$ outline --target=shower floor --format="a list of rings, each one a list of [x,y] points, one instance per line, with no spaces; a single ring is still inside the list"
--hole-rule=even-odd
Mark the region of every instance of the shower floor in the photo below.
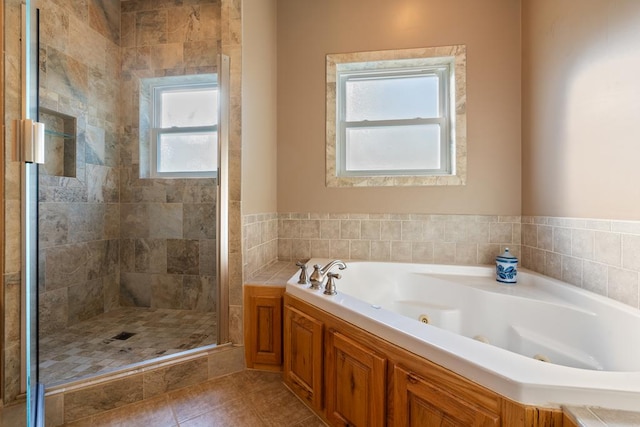
[[[105,373],[127,365],[216,343],[216,315],[212,312],[199,312],[180,310],[122,307],[40,338],[39,343],[39,368],[40,382],[46,385],[52,385],[93,375]]]

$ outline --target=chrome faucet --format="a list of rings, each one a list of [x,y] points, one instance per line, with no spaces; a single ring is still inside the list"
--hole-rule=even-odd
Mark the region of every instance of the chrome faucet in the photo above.
[[[311,284],[311,288],[317,290],[321,289],[324,281],[327,275],[333,267],[337,265],[340,270],[343,270],[347,268],[347,266],[343,261],[339,260],[333,260],[323,267],[318,264],[314,265],[314,272],[310,275],[309,280]]]

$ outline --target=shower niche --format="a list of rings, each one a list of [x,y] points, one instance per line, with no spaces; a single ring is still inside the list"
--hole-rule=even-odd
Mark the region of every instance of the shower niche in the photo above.
[[[76,133],[76,118],[56,111],[41,107],[39,110],[39,121],[45,124],[45,162],[42,166],[45,175],[76,178],[76,146],[77,142]]]

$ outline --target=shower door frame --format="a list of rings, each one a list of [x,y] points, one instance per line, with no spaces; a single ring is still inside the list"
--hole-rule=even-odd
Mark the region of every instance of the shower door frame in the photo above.
[[[218,161],[217,196],[216,234],[217,248],[216,258],[217,268],[218,297],[216,303],[216,314],[218,327],[216,340],[218,345],[229,342],[229,263],[228,259],[229,253],[229,187],[228,183],[229,149],[230,86],[230,60],[228,56],[223,54],[218,54],[217,62],[218,84]]]

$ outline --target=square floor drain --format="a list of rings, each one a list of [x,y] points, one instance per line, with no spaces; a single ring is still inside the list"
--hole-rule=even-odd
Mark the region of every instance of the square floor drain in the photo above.
[[[121,340],[126,340],[135,335],[135,333],[127,332],[122,332],[116,335],[117,336],[112,337],[112,339]]]

